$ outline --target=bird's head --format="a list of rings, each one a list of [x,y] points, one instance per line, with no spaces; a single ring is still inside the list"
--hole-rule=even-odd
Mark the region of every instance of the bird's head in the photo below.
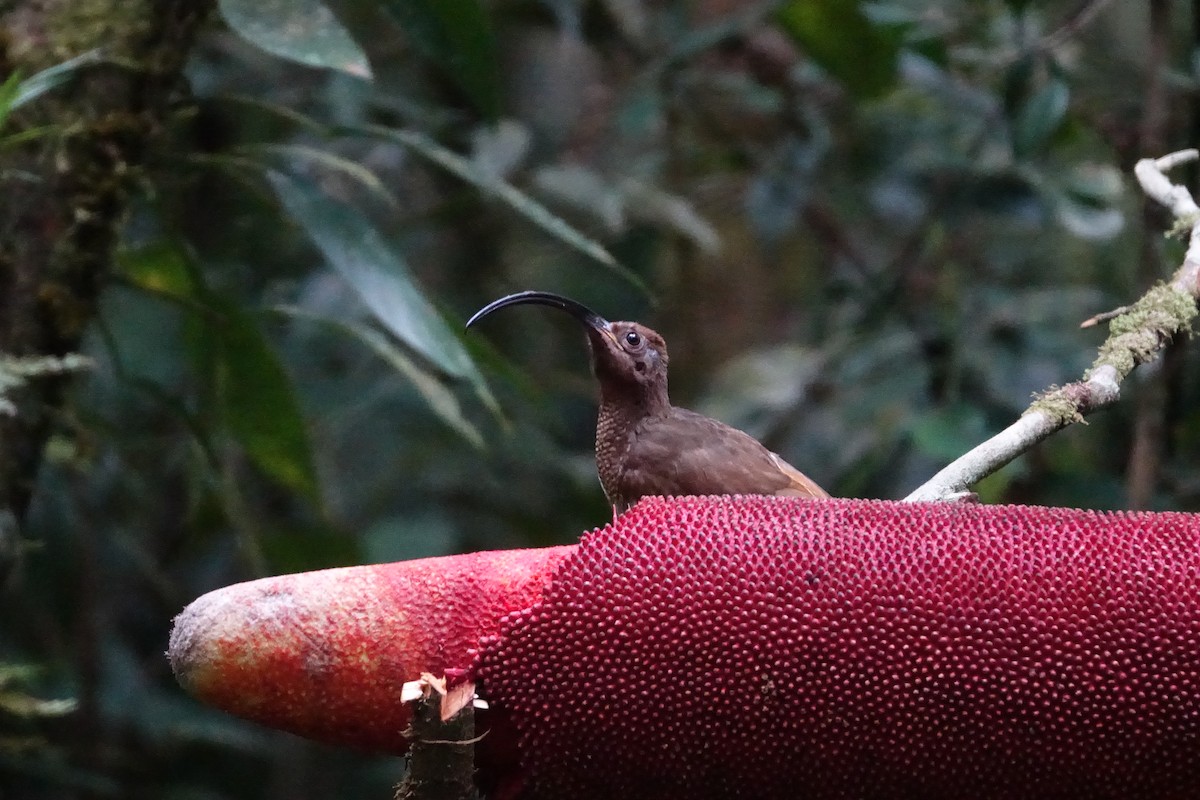
[[[550,306],[567,312],[585,327],[591,352],[593,368],[604,392],[613,391],[666,400],[668,357],[665,341],[658,333],[640,323],[625,321],[610,322],[582,304],[557,294],[535,291],[526,291],[499,298],[478,311],[467,323],[469,327],[496,310],[513,305],[533,304]]]
[[[626,321],[606,323],[600,328],[588,328],[588,336],[594,369],[601,380],[609,379],[623,383],[651,387],[666,386],[667,379],[668,355],[665,341],[657,332],[639,323]]]

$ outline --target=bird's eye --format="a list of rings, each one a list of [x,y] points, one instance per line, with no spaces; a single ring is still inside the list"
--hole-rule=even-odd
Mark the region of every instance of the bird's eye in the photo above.
[[[624,337],[627,344],[632,347],[637,347],[641,344],[642,340],[641,336],[637,333],[633,331],[629,331]]]

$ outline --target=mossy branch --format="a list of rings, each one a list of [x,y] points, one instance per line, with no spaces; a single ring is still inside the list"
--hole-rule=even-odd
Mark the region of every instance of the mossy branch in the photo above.
[[[112,257],[139,173],[170,117],[170,105],[179,88],[183,65],[197,32],[213,4],[211,0],[48,0],[14,9],[0,5],[0,75],[12,72],[33,73],[85,53],[101,53],[71,80],[41,94],[5,121],[11,146],[5,154],[5,203],[0,204],[0,228],[11,234],[0,238],[0,354],[46,367],[78,350],[85,330],[94,318],[98,297],[111,272]],[[16,384],[11,376],[22,374],[9,363],[4,368],[10,377],[3,389],[6,414],[0,414],[0,517],[20,521],[28,506],[56,408],[63,403],[65,381],[44,370],[42,379]],[[56,135],[21,138],[25,130],[54,130]]]
[[[946,500],[960,496],[971,487],[1058,430],[1083,420],[1088,414],[1118,402],[1121,382],[1139,365],[1152,361],[1175,336],[1190,330],[1200,296],[1200,210],[1186,187],[1172,184],[1165,174],[1168,169],[1200,158],[1197,150],[1185,150],[1156,159],[1142,159],[1134,169],[1142,189],[1153,199],[1168,207],[1177,220],[1172,232],[1187,231],[1190,243],[1182,264],[1169,281],[1153,287],[1135,303],[1110,319],[1110,335],[1100,347],[1095,362],[1079,381],[1051,389],[1039,396],[1016,422],[951,463],[906,497],[908,501]]]

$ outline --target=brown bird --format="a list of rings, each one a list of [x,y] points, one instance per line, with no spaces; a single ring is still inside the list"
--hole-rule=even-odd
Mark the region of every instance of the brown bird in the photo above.
[[[616,516],[646,495],[708,495],[753,494],[823,498],[830,496],[810,479],[747,434],[708,417],[671,405],[668,394],[668,353],[661,335],[637,322],[609,322],[580,303],[550,292],[527,291],[505,296],[480,309],[467,323],[467,328],[498,309],[521,304],[547,305],[568,312],[585,326],[594,373],[601,389],[596,438],[596,462],[602,486]]]

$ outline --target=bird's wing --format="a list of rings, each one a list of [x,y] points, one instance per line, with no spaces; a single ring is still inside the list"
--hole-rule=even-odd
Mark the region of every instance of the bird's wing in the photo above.
[[[779,490],[775,494],[785,496],[795,496],[816,499],[829,498],[830,496],[826,491],[804,474],[784,460],[778,454],[771,452],[770,454],[776,465],[789,479],[789,485],[783,489]]]
[[[816,498],[830,496],[812,481],[749,435],[702,415],[681,409],[673,409],[670,415],[648,419],[636,430],[630,443],[621,480],[625,495],[633,498],[655,494],[770,494]]]

